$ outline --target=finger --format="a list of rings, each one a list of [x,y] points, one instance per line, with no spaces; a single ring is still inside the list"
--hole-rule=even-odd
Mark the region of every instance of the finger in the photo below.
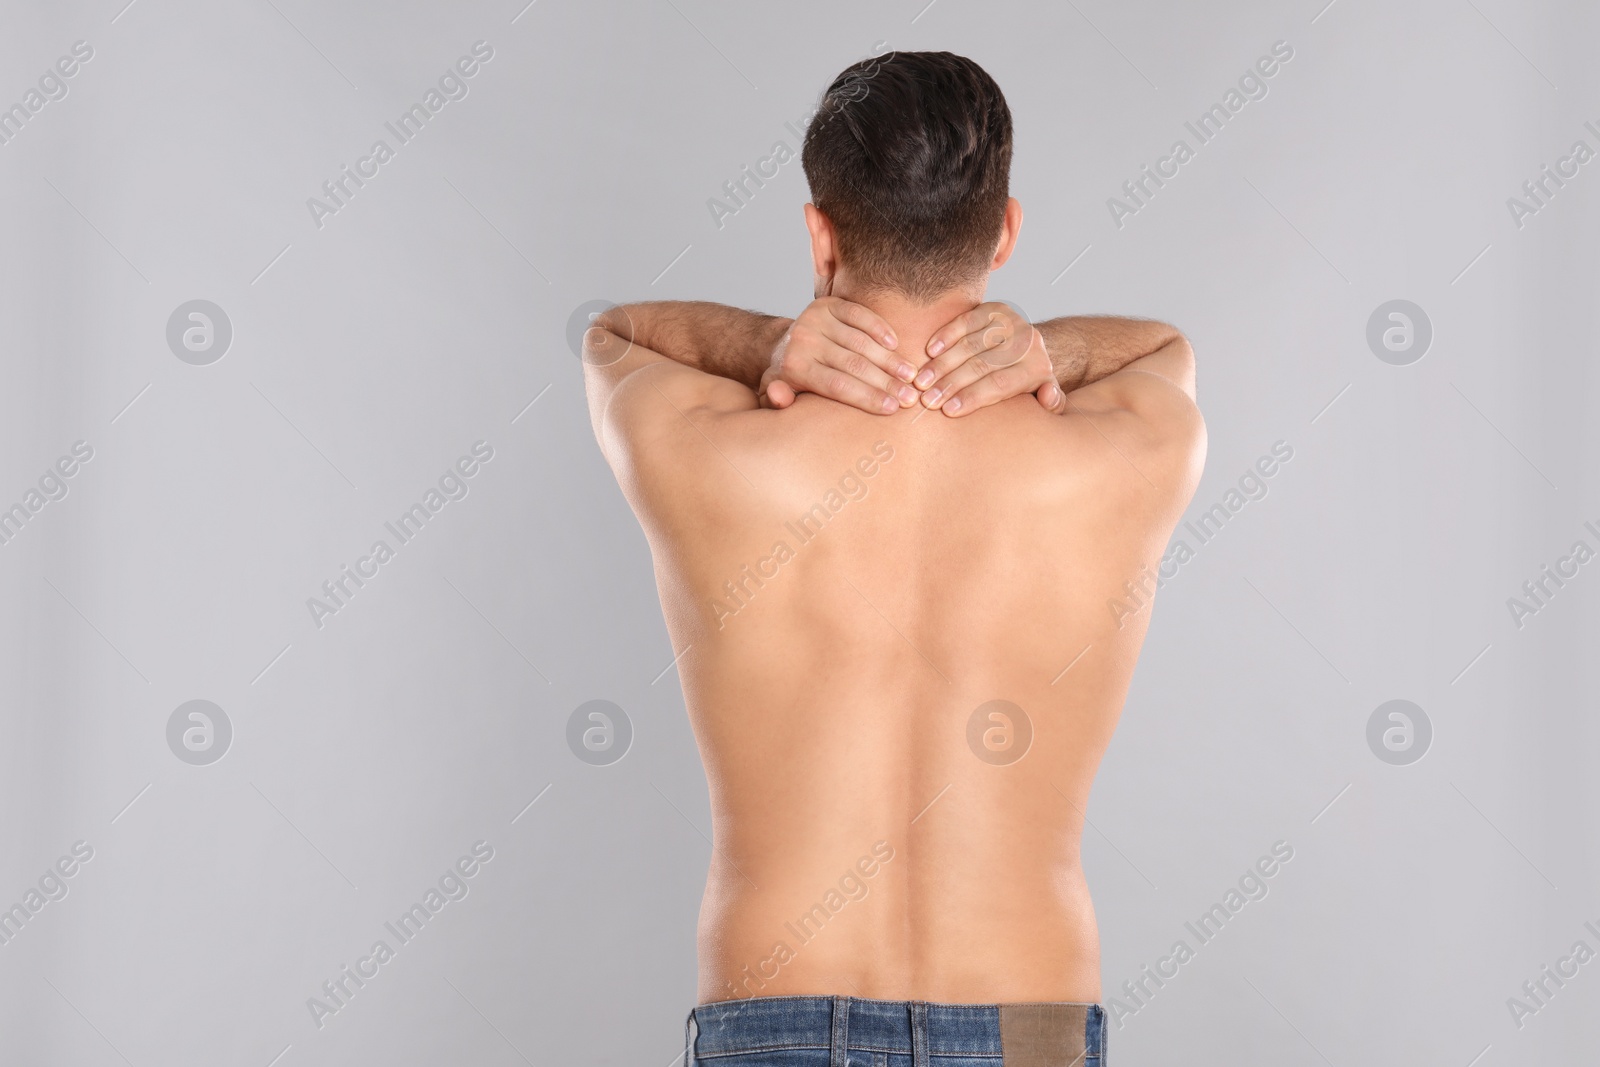
[[[860,354],[881,370],[907,383],[912,382],[916,369],[908,359],[883,344],[881,338],[886,337],[897,344],[897,339],[882,320],[868,309],[858,308],[862,313],[881,324],[881,329],[865,319],[861,320],[865,330],[841,318],[823,321],[821,328],[822,335],[839,347]]]
[[[895,349],[899,341],[887,321],[867,307],[841,298],[830,306],[830,311],[836,319],[868,335],[886,349]]]
[[[809,374],[809,380],[803,386],[806,390],[858,409],[871,414],[891,414],[903,406],[896,397],[863,381],[859,378],[839,369],[818,365]]]
[[[924,366],[917,375],[913,383],[920,389],[926,390],[935,385],[944,385],[948,375],[969,363],[976,363],[991,369],[1005,361],[998,358],[995,350],[987,347],[984,333],[980,332],[960,339],[950,348]],[[947,385],[943,390],[947,395],[950,390]]]
[[[938,381],[953,368],[970,359],[981,357],[992,366],[1013,365],[1026,355],[1028,348],[1023,348],[1020,353],[1015,351],[1017,335],[1013,324],[997,318],[981,323],[979,329],[956,339],[918,373],[914,383],[920,388],[926,388]]]
[[[991,323],[991,316],[999,314],[1003,308],[1005,312],[1012,312],[1008,306],[991,302],[980,305],[950,321],[933,334],[929,341],[927,352],[930,357],[936,357],[973,333],[981,334]]]
[[[832,356],[824,353],[821,358],[826,362],[841,369],[846,369],[890,392],[896,391],[884,383],[890,375],[904,383],[912,381],[915,371],[907,360],[884,347],[869,334],[837,320],[823,322],[822,334],[834,346]],[[864,367],[860,373],[849,369],[848,356],[854,356],[876,371],[877,375],[868,374]]]
[[[987,348],[942,376],[919,375],[916,381],[919,386],[928,381],[924,397],[933,392],[930,406],[936,406],[939,397],[948,397],[974,380],[979,367],[984,374],[1008,368],[1018,372],[1007,377],[1014,385],[1013,395],[1034,392],[1047,382],[1054,380],[1054,371],[1047,353],[1035,329],[1024,323],[1027,328],[1026,344],[1021,336],[1015,336],[1004,346]],[[966,345],[963,341],[955,349],[934,361],[942,371],[947,361],[954,362],[965,351]]]
[[[971,386],[983,377],[991,373],[995,368],[980,357],[963,359],[921,394],[921,399],[925,407],[936,408],[960,391]]]
[[[764,394],[765,399],[770,402],[772,407],[778,409],[786,408],[794,402],[796,394],[789,384],[780,379],[776,379],[768,384]]]
[[[840,347],[823,352],[820,363],[811,369],[810,378],[816,382],[828,382],[832,375],[840,375],[859,383],[877,395],[893,398],[895,408],[914,406],[918,397],[917,391],[903,381],[897,381],[859,352]],[[855,402],[814,387],[814,391],[822,392],[832,398],[849,403]],[[851,389],[852,393],[859,396],[859,390]]]
[[[1027,390],[1025,374],[1014,368],[999,368],[984,375],[972,384],[948,397],[941,405],[941,409],[945,414],[958,417],[1016,396]]]
[[[894,382],[862,353],[842,346],[824,331],[831,330],[841,339],[862,349],[883,351],[871,338],[842,324],[828,320],[823,323],[814,342],[807,342],[805,358],[792,358],[797,354],[792,348],[785,353],[779,377],[793,393],[808,391],[873,414],[886,414],[915,402],[915,391],[908,385]],[[904,398],[890,394],[905,390]]]
[[[1040,387],[1035,394],[1038,401],[1047,411],[1056,414],[1063,414],[1066,409],[1065,395],[1056,382],[1051,381]]]

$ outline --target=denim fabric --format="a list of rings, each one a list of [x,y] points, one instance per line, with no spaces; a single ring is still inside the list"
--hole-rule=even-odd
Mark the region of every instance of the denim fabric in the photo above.
[[[701,1005],[690,1012],[686,1025],[685,1067],[1105,1067],[1105,1010],[1094,1004],[1046,1004],[964,1005],[819,996],[754,998]]]

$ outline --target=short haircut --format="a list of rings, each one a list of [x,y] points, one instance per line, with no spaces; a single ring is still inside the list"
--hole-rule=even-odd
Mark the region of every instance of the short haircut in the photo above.
[[[1003,225],[1012,150],[1012,119],[1002,92],[992,78],[974,61],[948,52],[893,52],[850,65],[833,80],[806,132],[801,159],[815,205],[835,224],[839,259],[868,290],[893,291],[922,303],[977,281],[986,273]]]

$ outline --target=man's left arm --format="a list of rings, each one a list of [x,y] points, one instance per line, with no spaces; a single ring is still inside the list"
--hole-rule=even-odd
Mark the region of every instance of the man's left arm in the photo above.
[[[739,371],[719,354],[726,348],[709,353],[710,346],[688,348],[691,357],[708,353],[710,359],[698,358],[699,366],[687,359],[670,357],[650,346],[665,343],[683,343],[687,338],[682,322],[669,322],[654,314],[629,314],[626,308],[616,306],[597,316],[583,335],[582,354],[585,389],[593,428],[604,452],[611,456],[608,443],[622,443],[652,434],[651,426],[686,418],[707,410],[732,411],[756,407],[756,397],[750,384],[722,371]]]
[[[897,341],[887,322],[869,308],[841,298],[825,295],[815,298],[795,319],[758,313],[709,302],[666,301],[619,305],[596,317],[595,325],[627,341],[649,348],[685,366],[750,387],[763,407],[788,407],[800,392],[813,392],[870,413],[885,414],[916,404],[918,397],[910,383],[917,367],[895,351]]]

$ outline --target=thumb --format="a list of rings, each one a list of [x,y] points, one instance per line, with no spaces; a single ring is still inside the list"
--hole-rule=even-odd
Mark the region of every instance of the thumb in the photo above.
[[[794,402],[796,393],[789,384],[781,380],[775,379],[768,386],[766,392],[767,397],[775,408],[785,408]]]
[[[1040,387],[1035,394],[1038,401],[1045,409],[1058,414],[1064,410],[1065,406],[1064,395],[1057,384],[1052,381]]]

